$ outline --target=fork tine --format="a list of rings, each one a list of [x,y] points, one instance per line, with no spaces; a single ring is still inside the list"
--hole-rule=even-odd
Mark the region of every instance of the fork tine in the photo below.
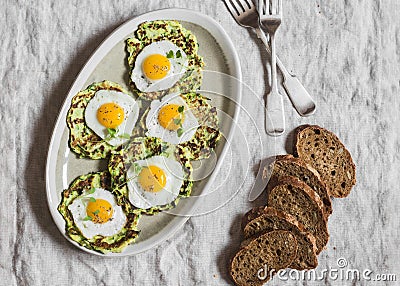
[[[282,12],[282,0],[259,0],[259,13],[262,15],[280,15]]]
[[[236,0],[236,4],[241,8],[241,12],[245,12],[246,9],[244,5],[243,6],[243,1],[241,0]],[[231,0],[234,2],[235,2],[235,0]]]
[[[282,0],[278,0],[278,14],[280,14],[281,15],[283,11],[283,6],[282,8],[283,4],[283,1]]]
[[[235,8],[238,13],[238,15],[239,15],[244,12],[244,8],[242,6],[239,2],[240,1],[234,0],[227,0],[231,2],[231,3]]]
[[[270,1],[271,9],[271,13],[269,14],[274,15],[280,15],[282,12],[282,0],[272,0]]]
[[[240,14],[236,8],[231,4],[230,0],[224,0],[225,3],[228,8],[228,9],[232,15],[236,18]]]
[[[241,4],[245,11],[251,9],[253,9],[251,8],[255,6],[254,5],[252,1],[253,0],[239,0]]]
[[[251,0],[247,0],[250,10],[251,9],[255,7],[254,2]]]
[[[273,15],[277,14],[278,10],[277,12],[277,0],[271,0],[270,3],[270,14]]]
[[[259,13],[263,15],[266,14],[266,9],[265,0],[259,0]]]

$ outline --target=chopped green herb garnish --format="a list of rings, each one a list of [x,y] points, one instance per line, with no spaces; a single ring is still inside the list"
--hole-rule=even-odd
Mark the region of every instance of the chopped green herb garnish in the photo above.
[[[178,58],[181,58],[182,56],[181,52],[179,49],[176,53],[176,57]]]
[[[179,125],[181,124],[181,119],[175,119],[173,120],[174,124]]]
[[[94,197],[90,197],[89,200],[91,202],[96,202],[96,199]]]
[[[178,108],[178,112],[181,113],[184,111],[184,106],[179,106]]]
[[[140,172],[141,172],[142,168],[139,164],[135,163],[132,164],[134,165],[132,165],[136,174]]]
[[[91,216],[87,216],[82,220],[87,221],[91,221],[92,219],[92,217]]]
[[[114,138],[117,132],[117,129],[111,128],[107,128],[107,130],[111,138]]]
[[[181,137],[184,132],[182,128],[179,128],[177,131],[178,138],[179,137]]]
[[[89,194],[93,194],[96,190],[95,188],[91,188],[88,192]]]
[[[98,210],[97,210],[93,212],[94,215],[98,215],[100,211]]]
[[[166,55],[167,58],[173,58],[174,57],[174,53],[171,49]]]

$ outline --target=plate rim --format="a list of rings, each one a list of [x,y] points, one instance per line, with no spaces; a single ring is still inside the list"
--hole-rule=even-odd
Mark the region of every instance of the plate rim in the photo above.
[[[171,20],[184,21],[198,25],[205,29],[215,37],[214,33],[218,33],[217,44],[224,44],[223,51],[229,49],[229,54],[233,57],[233,61],[229,63],[230,72],[229,76],[236,78],[237,80],[235,88],[236,93],[235,104],[240,106],[242,98],[242,87],[241,89],[242,76],[240,60],[232,40],[221,25],[211,17],[198,11],[184,8],[164,8],[143,13],[129,19],[116,28],[109,34],[104,39],[90,56],[76,77],[69,90],[58,112],[58,115],[53,127],[51,138],[48,145],[45,174],[47,203],[53,221],[63,236],[71,243],[85,252],[105,257],[117,257],[130,256],[138,254],[153,248],[172,237],[186,222],[191,216],[175,216],[174,223],[164,237],[155,241],[151,241],[144,246],[139,250],[127,253],[109,253],[105,254],[88,249],[80,245],[68,237],[65,232],[65,220],[62,226],[56,221],[56,216],[61,216],[57,210],[58,202],[53,202],[51,194],[56,190],[55,183],[50,182],[51,178],[51,170],[56,170],[57,160],[53,160],[53,156],[57,156],[61,142],[61,133],[56,131],[63,131],[66,126],[65,118],[67,114],[68,108],[67,104],[77,92],[79,92],[87,79],[107,53],[114,47],[116,42],[122,40],[118,35],[128,27],[136,26],[140,23],[147,21],[160,20]],[[203,190],[207,190],[215,179],[226,155],[228,147],[224,146],[217,162],[216,166]],[[240,110],[240,107],[236,106],[232,119],[233,121],[229,129],[229,133],[226,139],[228,143],[231,142],[236,129],[236,125]],[[196,203],[192,205],[192,209],[196,207]],[[211,27],[215,32],[210,32]],[[62,126],[64,120],[65,126]]]

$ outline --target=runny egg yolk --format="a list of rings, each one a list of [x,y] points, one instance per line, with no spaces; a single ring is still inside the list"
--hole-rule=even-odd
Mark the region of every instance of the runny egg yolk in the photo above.
[[[180,128],[184,121],[185,117],[184,118],[183,106],[175,104],[167,104],[162,107],[159,111],[158,116],[158,120],[161,126],[166,129],[172,131],[176,131]]]
[[[124,118],[124,110],[122,107],[115,103],[105,103],[98,108],[97,113],[97,118],[100,124],[107,128],[116,128],[123,122]]]
[[[145,191],[150,192],[158,192],[162,190],[165,186],[166,184],[166,176],[163,170],[155,165],[151,165],[143,168],[140,172],[138,176],[138,181],[139,183]]]
[[[105,223],[111,219],[113,215],[113,210],[112,206],[107,200],[101,199],[90,200],[86,208],[86,212],[88,217],[90,217],[92,222],[101,224]]]
[[[153,54],[149,56],[143,61],[142,68],[143,72],[148,79],[153,80],[158,80],[163,79],[167,75],[170,70],[171,66],[169,59],[165,56],[160,54]]]

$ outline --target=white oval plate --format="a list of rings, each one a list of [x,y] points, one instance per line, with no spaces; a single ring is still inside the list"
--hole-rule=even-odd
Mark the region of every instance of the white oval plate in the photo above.
[[[46,189],[49,208],[54,221],[61,232],[72,243],[83,250],[98,255],[105,255],[80,246],[65,235],[65,221],[56,209],[61,199],[61,193],[77,176],[91,172],[106,170],[107,160],[100,160],[78,159],[68,147],[68,139],[69,131],[66,124],[66,117],[72,97],[81,90],[86,88],[90,83],[107,79],[118,83],[128,89],[128,72],[126,63],[125,40],[132,35],[140,23],[156,20],[177,20],[197,36],[199,44],[199,54],[203,57],[206,64],[202,88],[212,100],[212,104],[217,107],[223,118],[220,118],[220,128],[224,135],[224,142],[220,142],[216,149],[216,163],[211,174],[195,184],[192,193],[194,197],[200,197],[209,190],[223,161],[233,135],[238,116],[241,99],[241,73],[239,60],[232,42],[221,26],[210,17],[191,10],[174,8],[154,11],[135,17],[122,25],[109,35],[97,49],[82,69],[72,86],[67,96],[57,119],[49,146],[46,168]],[[136,243],[130,245],[120,253],[109,253],[104,256],[121,256],[132,255],[150,249],[169,238],[188,220],[201,200],[192,199],[180,204],[173,210],[173,214],[162,213],[152,216],[144,216],[140,219],[139,226],[141,233]]]

